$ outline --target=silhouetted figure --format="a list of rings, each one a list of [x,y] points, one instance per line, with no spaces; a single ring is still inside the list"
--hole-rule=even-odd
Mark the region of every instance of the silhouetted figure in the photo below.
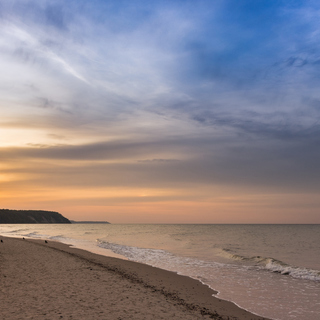
[[[3,243],[3,240],[1,238],[1,243]]]
[[[24,240],[25,240],[24,236],[23,239]]]
[[[45,239],[45,243],[48,243],[47,239],[46,241]]]

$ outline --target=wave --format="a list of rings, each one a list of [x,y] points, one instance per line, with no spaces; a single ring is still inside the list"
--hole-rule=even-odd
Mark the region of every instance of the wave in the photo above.
[[[112,243],[98,239],[98,246],[110,250],[131,260],[165,268],[171,268],[174,264],[178,270],[182,264],[185,266],[189,265],[205,267],[209,265],[222,266],[226,267],[228,265],[215,262],[204,261],[196,259],[184,257],[179,257],[164,250],[158,249],[150,249],[134,247]],[[293,266],[276,259],[268,257],[257,256],[249,257],[233,254],[227,249],[223,249],[221,253],[224,257],[234,260],[246,262],[256,268],[296,278],[314,281],[320,281],[320,271]]]
[[[63,242],[67,239],[64,235],[56,235],[54,236],[50,236],[49,239],[52,240]]]
[[[210,269],[215,268],[219,268],[225,265],[220,263],[211,261],[205,261],[193,258],[177,256],[165,250],[157,249],[142,248],[123,245],[112,243],[98,239],[97,240],[98,246],[102,248],[110,250],[117,254],[125,257],[129,260],[146,264],[156,267],[179,273],[185,274],[186,269],[191,270],[206,268]],[[203,280],[196,271],[195,275],[188,275],[203,282]]]
[[[22,229],[18,229],[6,232],[9,234],[18,233],[20,232],[30,230],[28,229],[24,229],[26,228]]]
[[[37,233],[39,232],[32,232],[30,233],[24,234],[25,237],[34,238],[42,238],[43,236],[39,234]]]
[[[288,275],[294,278],[316,281],[320,281],[320,271],[307,268],[299,267],[288,264],[284,262],[271,257],[266,257],[258,256],[248,257],[235,254],[231,253],[229,249],[221,249],[220,255],[226,258],[233,260],[246,262],[251,263],[263,269],[276,273],[283,275]]]
[[[281,273],[281,274],[285,275],[289,275],[295,278],[299,278],[303,279],[316,281],[320,281],[320,273],[319,271],[306,268],[301,268],[288,265],[281,263],[271,258],[266,260],[268,261],[267,262],[265,268],[273,272]]]
[[[152,264],[165,258],[173,257],[173,255],[163,250],[157,249],[149,249],[134,247],[123,245],[112,243],[98,239],[97,240],[98,246],[102,248],[110,250],[117,254],[121,255],[125,257],[130,260],[141,262],[149,264],[153,263]]]

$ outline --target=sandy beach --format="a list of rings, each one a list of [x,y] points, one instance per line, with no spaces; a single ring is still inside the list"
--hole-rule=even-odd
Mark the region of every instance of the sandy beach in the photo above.
[[[212,296],[215,292],[198,281],[171,272],[134,262],[98,255],[82,250],[73,248],[58,242],[39,240],[21,239],[0,237],[3,241],[0,245],[0,319],[15,319],[138,319],[248,319],[259,320],[266,319],[245,311],[230,302],[224,301]]]

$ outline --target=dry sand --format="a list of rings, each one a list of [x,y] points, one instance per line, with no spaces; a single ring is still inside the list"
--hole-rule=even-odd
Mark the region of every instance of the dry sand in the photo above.
[[[161,319],[249,319],[260,320],[264,319],[239,308],[231,302],[224,301],[212,296],[215,292],[208,287],[195,280],[174,273],[138,263],[94,254],[83,250],[73,248],[61,243],[41,240],[28,240],[0,237],[3,241],[0,245],[0,319],[10,320],[15,319],[87,319],[137,320],[150,319],[154,320]]]

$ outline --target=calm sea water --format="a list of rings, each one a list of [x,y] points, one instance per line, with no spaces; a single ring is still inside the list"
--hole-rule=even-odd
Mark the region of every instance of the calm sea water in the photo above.
[[[197,279],[217,290],[220,298],[232,301],[251,312],[274,319],[320,320],[320,225],[131,225],[97,224],[72,224],[70,225],[0,225],[0,234],[6,236],[45,238],[59,241],[100,254],[111,255],[144,263],[180,273]]]

